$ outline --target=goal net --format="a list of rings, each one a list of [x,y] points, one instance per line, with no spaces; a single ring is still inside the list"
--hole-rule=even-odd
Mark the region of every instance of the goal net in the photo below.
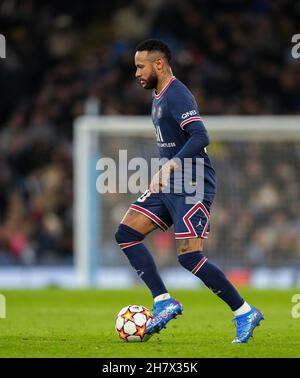
[[[224,117],[206,117],[205,122],[211,141],[208,152],[217,174],[217,194],[211,210],[211,231],[209,239],[205,243],[205,254],[226,270],[234,270],[266,268],[298,267],[300,259],[300,199],[299,195],[300,173],[300,117],[284,116],[228,116]],[[134,282],[135,276],[115,241],[114,234],[119,223],[130,205],[147,189],[151,175],[151,171],[146,164],[140,164],[136,158],[142,158],[146,163],[158,155],[155,136],[150,117],[110,116],[88,116],[75,119],[74,174],[74,203],[75,259],[80,285],[85,286],[126,286],[130,282]],[[178,282],[177,269],[180,269],[177,260],[172,227],[168,232],[155,231],[146,238],[145,242],[152,252],[161,271],[171,281]],[[194,279],[184,276],[183,282]]]

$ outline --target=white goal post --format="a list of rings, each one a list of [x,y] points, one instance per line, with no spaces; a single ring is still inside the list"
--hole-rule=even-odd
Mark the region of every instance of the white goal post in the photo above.
[[[100,138],[106,135],[122,137],[131,135],[135,136],[142,135],[149,138],[149,143],[155,144],[155,135],[150,116],[83,116],[77,118],[74,123],[74,255],[79,287],[97,287],[99,267],[101,267],[101,253],[100,249],[102,237],[101,232],[101,223],[105,221],[103,214],[100,218],[102,202],[101,196],[96,190],[96,183],[97,177],[96,164],[101,155],[98,142],[95,137]],[[300,141],[300,116],[206,116],[204,120],[211,140],[227,141]],[[115,150],[121,149],[117,144]]]

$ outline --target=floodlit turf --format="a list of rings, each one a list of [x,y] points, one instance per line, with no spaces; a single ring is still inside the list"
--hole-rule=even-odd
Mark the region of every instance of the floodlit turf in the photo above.
[[[33,291],[0,291],[6,296],[7,306],[7,319],[0,319],[0,357],[167,357],[300,357],[300,318],[294,319],[291,315],[292,304],[291,299],[300,289],[288,291],[264,291],[242,290],[242,293],[247,300],[261,309],[266,314],[262,325],[255,330],[254,337],[248,344],[232,345],[230,341],[234,338],[235,328],[231,322],[232,314],[224,304],[207,289],[188,291],[171,291],[173,295],[184,304],[184,314],[169,323],[167,329],[144,343],[125,343],[120,340],[114,330],[114,319],[119,310],[129,304],[142,304],[151,309],[151,298],[145,289],[138,289],[128,291],[68,291],[56,289]]]

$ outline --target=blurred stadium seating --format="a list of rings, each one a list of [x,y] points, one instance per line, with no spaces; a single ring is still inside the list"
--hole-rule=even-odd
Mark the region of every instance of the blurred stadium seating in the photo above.
[[[148,37],[162,38],[171,45],[174,57],[172,65],[175,75],[188,85],[198,100],[202,115],[223,115],[300,114],[300,59],[296,60],[291,57],[291,36],[299,31],[300,5],[290,0],[239,0],[192,0],[78,1],[51,2],[28,0],[3,0],[0,5],[0,31],[7,39],[7,58],[0,61],[0,265],[71,264],[73,257],[73,194],[72,190],[73,120],[79,115],[96,112],[105,115],[150,115],[151,96],[137,85],[134,78],[133,51],[137,42]],[[278,266],[295,264],[300,259],[300,207],[299,192],[300,150],[298,144],[288,142],[272,145],[232,143],[212,145],[211,151],[218,176],[219,188],[230,188],[230,193],[222,189],[214,207],[213,229],[216,236],[209,241],[209,253],[224,264],[230,259],[229,266]],[[160,259],[161,266],[173,263],[173,241],[170,235],[156,233],[151,238]],[[109,266],[121,259],[114,246],[113,231],[118,219],[111,216],[111,227],[107,230],[104,251]]]

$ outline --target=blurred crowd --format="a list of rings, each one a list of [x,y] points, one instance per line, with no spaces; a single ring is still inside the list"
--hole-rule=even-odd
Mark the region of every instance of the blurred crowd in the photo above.
[[[266,266],[276,267],[299,266],[300,256],[300,205],[298,184],[300,176],[300,151],[299,142],[250,142],[248,143],[233,143],[225,144],[216,148],[212,147],[213,157],[218,170],[218,186],[219,190],[216,203],[213,209],[212,222],[213,233],[208,245],[213,254],[229,267],[233,265],[253,267]]]
[[[150,115],[151,95],[138,86],[134,77],[133,55],[135,44],[148,37],[161,38],[169,44],[173,53],[172,67],[175,75],[188,85],[198,101],[202,115],[219,115],[300,114],[300,61],[291,57],[291,36],[299,32],[300,4],[291,0],[214,0],[155,0],[71,1],[3,0],[0,4],[0,33],[6,37],[7,45],[6,58],[0,60],[0,264],[69,263],[73,253],[72,201],[73,120],[81,114]],[[262,161],[264,150],[258,149],[255,159],[249,160],[245,168],[257,186],[253,193],[241,173],[236,150],[224,146],[222,159],[215,158],[216,169],[228,160],[228,167],[234,162],[231,174],[237,189],[232,201],[237,199],[242,190],[248,208],[221,204],[215,212],[218,234],[231,255],[243,253],[245,248],[252,264],[270,260],[277,249],[289,256],[299,253],[299,201],[295,207],[282,193],[296,190],[291,178],[299,175],[299,151],[295,151],[293,159],[281,162],[281,152],[274,148],[274,178],[268,166]],[[285,229],[288,224],[288,232],[283,232],[278,241],[275,230]],[[234,228],[234,239],[230,241],[232,223]],[[161,242],[166,243],[166,239],[155,236]],[[210,245],[212,250],[217,250],[217,246]],[[263,215],[266,207],[269,215]]]

